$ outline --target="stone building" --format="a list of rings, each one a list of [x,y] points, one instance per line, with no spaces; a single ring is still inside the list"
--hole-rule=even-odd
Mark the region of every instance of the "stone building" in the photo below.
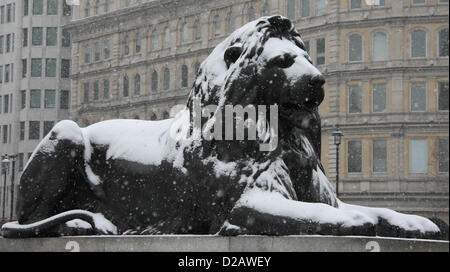
[[[2,165],[9,166],[6,174],[2,169],[0,183],[0,201],[2,216],[9,218],[11,214],[11,201],[17,192],[17,183],[27,160],[39,142],[51,129],[57,121],[69,118],[70,64],[71,55],[69,35],[67,31],[63,31],[61,26],[69,22],[71,18],[71,10],[69,6],[58,0],[0,0],[0,151],[2,160],[6,158],[11,162]],[[14,191],[12,185],[14,180]]]
[[[231,32],[249,21],[264,15],[281,14],[293,20],[303,39],[314,63],[326,77],[326,97],[320,108],[322,119],[322,160],[330,180],[335,182],[336,168],[336,151],[331,134],[338,124],[345,136],[340,147],[339,196],[344,202],[393,208],[398,211],[439,217],[448,221],[448,0],[200,0],[194,1],[152,0],[80,0],[80,6],[73,6],[73,19],[63,29],[70,32],[72,41],[70,117],[82,126],[113,118],[135,118],[153,120],[169,118],[172,106],[185,103],[199,65],[219,42]]]

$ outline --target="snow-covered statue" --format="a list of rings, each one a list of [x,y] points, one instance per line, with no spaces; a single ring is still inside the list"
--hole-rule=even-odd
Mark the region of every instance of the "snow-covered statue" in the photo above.
[[[188,99],[187,107],[174,118],[160,121],[120,120],[103,121],[81,129],[72,121],[60,121],[36,148],[21,177],[17,212],[18,222],[5,224],[2,229],[4,237],[52,236],[86,234],[209,234],[229,235],[250,234],[281,235],[301,234],[352,235],[439,238],[440,229],[429,220],[420,216],[401,214],[388,209],[362,207],[343,203],[336,198],[333,187],[325,176],[320,160],[320,122],[318,107],[324,97],[324,77],[312,64],[301,38],[289,20],[280,16],[260,18],[243,26],[218,45],[201,66]],[[239,109],[243,109],[248,117],[245,121],[239,114]],[[234,111],[226,112],[231,107]]]

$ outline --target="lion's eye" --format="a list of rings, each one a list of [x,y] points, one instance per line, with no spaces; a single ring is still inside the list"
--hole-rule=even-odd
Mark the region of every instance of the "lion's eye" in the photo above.
[[[293,65],[297,56],[293,54],[285,53],[284,55],[278,56],[270,60],[269,62],[271,65],[275,65],[281,68],[287,68]]]

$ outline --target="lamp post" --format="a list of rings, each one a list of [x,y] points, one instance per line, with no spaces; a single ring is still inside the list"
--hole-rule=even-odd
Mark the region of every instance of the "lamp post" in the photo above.
[[[12,164],[11,171],[12,169],[11,176],[11,197],[10,214],[10,218],[11,222],[13,220],[14,210],[14,196],[15,187],[14,189],[15,184],[15,180],[14,182],[15,176],[15,164],[17,155],[10,155],[9,158],[10,159],[12,160]]]
[[[2,162],[2,171],[4,174],[4,180],[3,193],[3,197],[2,214],[2,220],[4,223],[5,219],[5,214],[6,196],[6,183],[7,173],[9,165],[8,155],[6,154],[1,157],[2,159],[1,164]]]
[[[336,146],[336,197],[339,197],[339,146],[341,143],[341,139],[344,134],[343,133],[339,128],[339,125],[337,125],[335,130],[332,134],[332,135],[334,138],[334,143]]]

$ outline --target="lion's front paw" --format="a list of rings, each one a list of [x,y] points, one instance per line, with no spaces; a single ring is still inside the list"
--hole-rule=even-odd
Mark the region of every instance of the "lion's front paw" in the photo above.
[[[107,235],[116,235],[117,233],[117,227],[110,221],[104,217],[101,213],[98,213],[93,216],[94,223],[95,225],[94,227],[96,231],[98,234]]]

